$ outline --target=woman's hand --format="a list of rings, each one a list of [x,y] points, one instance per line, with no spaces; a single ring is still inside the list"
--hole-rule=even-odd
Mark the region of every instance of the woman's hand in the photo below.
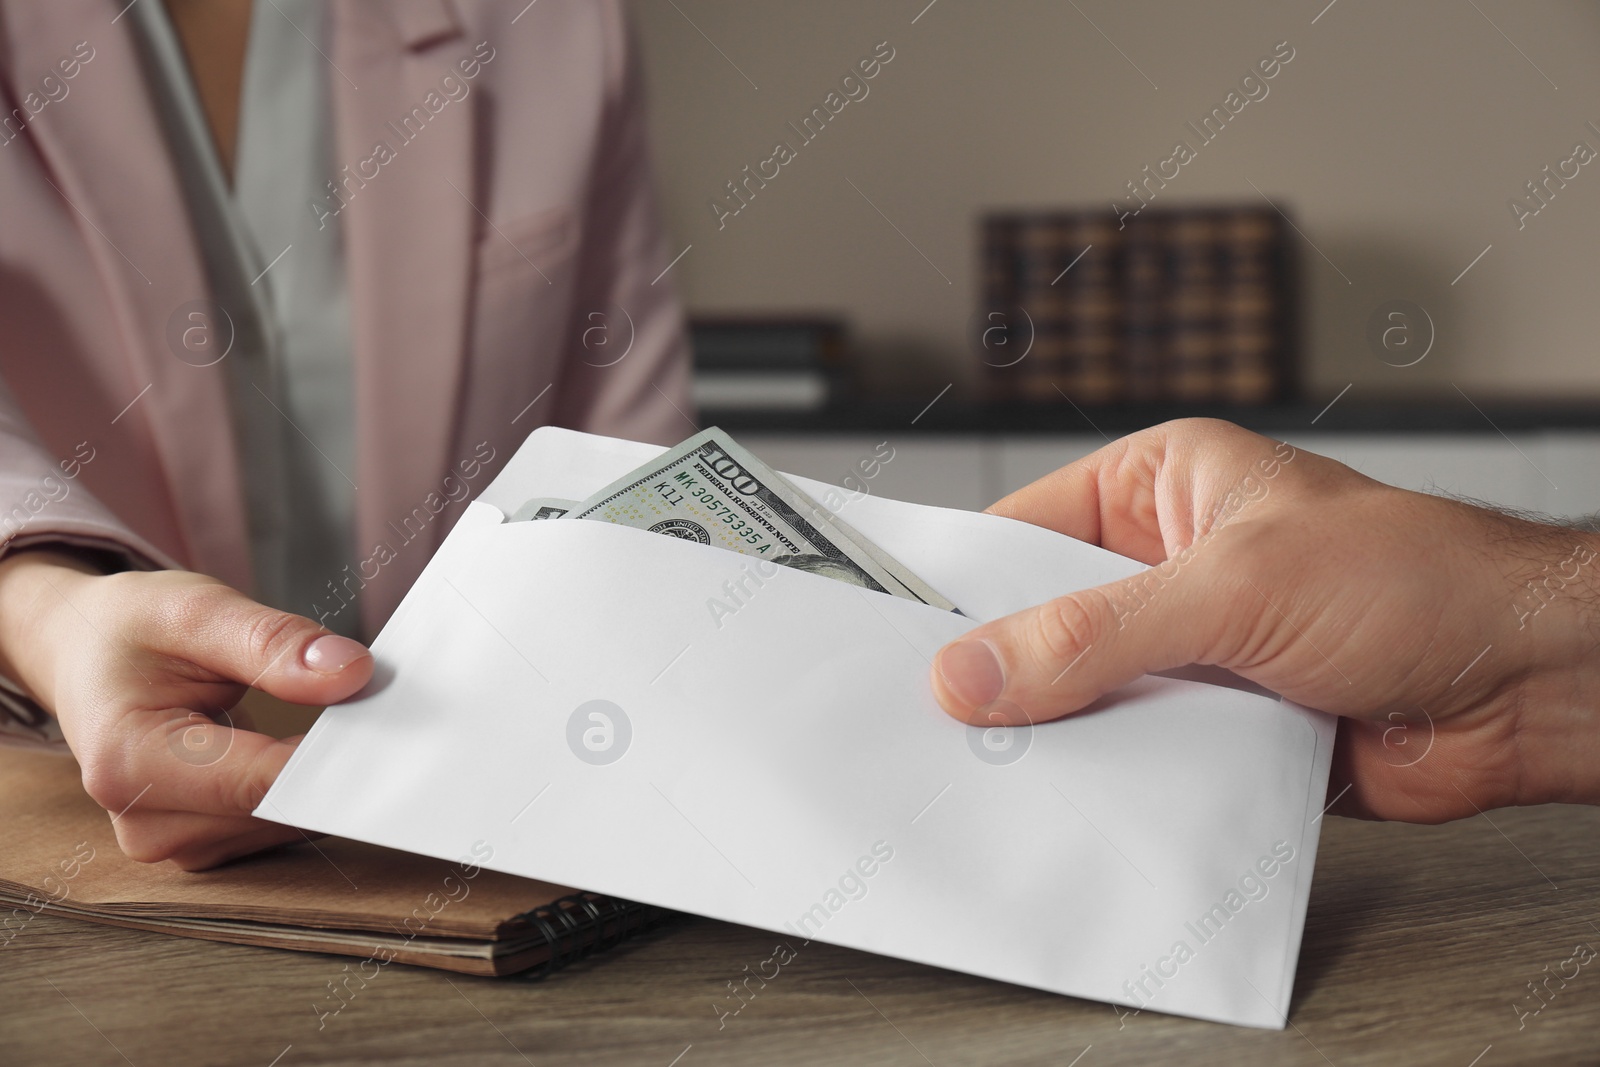
[[[276,741],[230,718],[231,710],[249,685],[292,703],[320,706],[346,698],[364,686],[372,674],[372,656],[357,642],[329,633],[310,620],[258,604],[213,579],[186,572],[100,574],[70,554],[31,549],[0,560],[0,669],[58,717],[65,738],[81,765],[85,789],[113,818],[119,844],[134,859],[151,862],[170,859],[187,869],[201,869],[250,852],[302,838],[301,831],[250,817],[294,749],[294,741]]]
[[[932,670],[935,692],[950,715],[974,723],[1042,721],[1066,715],[1145,673],[1196,663],[1219,665],[1302,704],[1342,716],[1329,795],[1339,813],[1423,822],[1443,821],[1501,805],[1556,801],[1600,803],[1600,658],[1595,638],[1600,542],[1593,535],[1382,485],[1339,464],[1218,421],[1185,419],[1131,435],[1020,490],[988,510],[1092,542],[1152,566],[1152,570],[983,625],[940,651]]]

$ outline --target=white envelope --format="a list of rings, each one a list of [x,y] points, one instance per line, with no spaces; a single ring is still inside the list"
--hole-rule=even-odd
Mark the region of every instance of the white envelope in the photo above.
[[[1174,678],[1146,677],[1074,717],[1029,728],[986,730],[957,723],[937,708],[928,683],[930,660],[940,646],[981,621],[1137,571],[1141,565],[1079,541],[1007,519],[851,494],[844,519],[962,608],[964,617],[676,538],[589,521],[502,522],[528,496],[584,497],[662,451],[655,447],[547,428],[536,430],[455,527],[373,646],[379,673],[366,692],[323,713],[255,814],[264,818],[445,859],[476,857],[486,867],[766,929],[796,954],[812,939],[1113,1004],[1275,1029],[1284,1026],[1304,922],[1334,735],[1333,719],[1253,692]],[[830,487],[795,479],[820,500]]]

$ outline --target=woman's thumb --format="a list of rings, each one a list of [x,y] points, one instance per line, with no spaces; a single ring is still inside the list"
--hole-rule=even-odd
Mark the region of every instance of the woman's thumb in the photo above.
[[[203,630],[188,637],[181,652],[193,662],[223,676],[296,704],[319,705],[344,699],[359,690],[370,678],[374,661],[361,643],[328,632],[312,620],[262,605],[233,590],[219,586],[208,591]]]

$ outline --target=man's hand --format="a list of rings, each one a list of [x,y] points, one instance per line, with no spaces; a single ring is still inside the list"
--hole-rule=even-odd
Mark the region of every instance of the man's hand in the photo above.
[[[201,869],[250,852],[302,838],[300,831],[250,817],[292,752],[295,744],[252,732],[230,712],[249,685],[295,704],[322,706],[355,694],[372,676],[372,657],[359,643],[329,633],[308,619],[265,607],[208,577],[186,572],[99,574],[70,555],[46,551],[23,551],[0,561],[0,669],[55,715],[82,769],[85,790],[112,815],[120,845],[131,858],[150,862],[171,859],[186,869]]]
[[[1196,663],[1219,665],[1306,706],[1342,715],[1329,798],[1342,794],[1334,811],[1376,818],[1437,822],[1508,804],[1600,801],[1600,659],[1594,627],[1600,543],[1593,535],[1383,485],[1334,462],[1214,420],[1182,420],[1130,435],[994,504],[990,512],[1047,527],[1150,564],[1152,570],[983,625],[940,651],[932,670],[935,692],[950,715],[974,723],[1043,721],[1066,715],[1143,674]]]

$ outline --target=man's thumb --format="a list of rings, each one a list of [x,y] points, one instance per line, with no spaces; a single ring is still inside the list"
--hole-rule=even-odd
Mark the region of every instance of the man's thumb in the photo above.
[[[951,716],[978,725],[1017,725],[1054,719],[1083,708],[1099,697],[1145,674],[1194,663],[1215,643],[1223,617],[1215,602],[1207,609],[1193,581],[1178,581],[1177,566],[1170,562],[1117,582],[1075,593],[982,625],[941,649],[933,662],[932,683],[937,698]]]
[[[371,655],[361,643],[329,632],[310,619],[262,605],[229,588],[218,586],[206,594],[204,635],[191,635],[176,652],[202,668],[297,704],[319,705],[341,700],[355,693],[371,678],[373,663]]]

